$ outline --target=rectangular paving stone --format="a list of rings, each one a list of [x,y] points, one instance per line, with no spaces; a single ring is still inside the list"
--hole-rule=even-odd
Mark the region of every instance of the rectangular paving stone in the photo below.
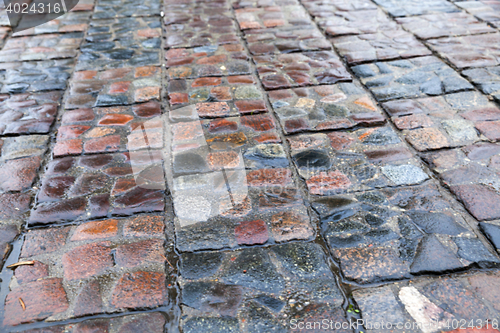
[[[167,88],[170,105],[174,108],[195,104],[200,117],[221,117],[253,112],[260,112],[267,111],[264,100],[263,94],[257,85],[259,81],[257,77],[253,75],[236,75],[238,76],[218,77],[204,77],[193,79],[172,80],[168,82]]]
[[[48,143],[48,136],[42,135],[35,135],[31,136],[22,136],[2,138],[0,140],[0,193],[11,192],[25,192],[31,189],[37,175],[37,172],[41,165],[44,153],[46,152]],[[22,207],[16,207],[18,211]]]
[[[398,28],[398,24],[394,22],[380,9],[370,9],[368,10],[336,11],[334,14],[323,17],[315,18],[318,24],[328,35],[333,36],[351,35],[372,34],[382,31],[389,30],[394,30]]]
[[[420,42],[411,34],[401,29],[395,29],[393,30],[386,30],[372,34],[365,34],[354,36],[344,36],[333,38],[331,40],[339,54],[345,58],[349,64],[355,64],[364,62],[368,62],[380,60],[388,60],[430,55],[433,53],[427,47]]]
[[[362,284],[407,278],[426,273],[440,274],[451,271],[461,270],[478,265],[482,267],[499,267],[500,259],[488,249],[474,233],[469,225],[472,221],[467,214],[442,193],[436,185],[393,188],[377,191],[368,191],[347,196],[326,197],[313,202],[312,206],[320,216],[323,233],[331,249],[332,256],[339,262],[343,275],[349,280]]]
[[[153,215],[139,215],[131,218],[121,219],[108,219],[83,223],[77,226],[32,230],[26,234],[19,261],[34,260],[34,264],[16,268],[11,284],[15,286],[8,293],[5,305],[4,325],[11,326],[45,319],[50,316],[52,320],[62,320],[89,315],[120,312],[140,308],[153,308],[168,304],[167,278],[165,274],[166,253],[164,248],[165,240],[163,216]],[[26,309],[21,309],[19,298],[23,300]]]
[[[64,324],[60,324],[54,323],[54,326],[49,326],[42,328],[32,328],[21,332],[32,333],[42,333],[51,332],[60,333],[64,332],[69,333],[76,333],[89,330],[96,330],[111,333],[117,333],[135,330],[139,330],[143,329],[149,332],[160,332],[164,329],[165,325],[168,321],[165,314],[161,312],[150,312],[146,313],[137,313],[124,316],[120,316],[107,318],[91,319],[80,321],[76,323]]]
[[[500,66],[496,66],[494,67],[489,67],[472,69],[464,70],[462,73],[478,87],[484,93],[490,95],[498,101],[500,101]]]
[[[160,100],[161,77],[161,70],[159,67],[147,66],[142,67],[111,69],[99,72],[94,70],[76,72],[73,77],[70,86],[69,94],[65,104],[65,109],[70,109],[92,107],[127,105],[155,100]]]
[[[460,69],[472,67],[482,67],[498,65],[500,60],[500,50],[496,47],[500,42],[500,33],[488,34],[473,36],[453,37],[436,39],[428,41],[428,45],[434,50],[450,61],[455,66]]]
[[[71,11],[66,14],[48,22],[35,27],[20,31],[13,34],[14,37],[36,35],[45,34],[77,32],[83,32],[87,30],[88,25],[91,13],[88,11]],[[31,19],[29,15],[23,17],[19,23],[21,25],[27,24]]]
[[[192,48],[179,48],[171,49],[165,52],[166,66],[168,70],[168,77],[170,80],[174,79],[197,78],[211,76],[225,76],[234,75],[251,74],[249,59],[243,44],[226,44],[224,45],[210,45]]]
[[[466,274],[438,277],[424,277],[415,279],[408,282],[398,282],[380,287],[360,289],[353,292],[353,296],[361,311],[367,332],[376,332],[381,323],[402,323],[400,327],[408,327],[404,330],[422,331],[418,328],[426,325],[440,331],[453,329],[453,321],[456,327],[459,321],[475,324],[474,330],[480,332],[493,332],[497,330],[498,325],[494,319],[498,317],[498,292],[487,292],[496,289],[500,284],[500,275],[494,272],[486,273],[479,272],[475,274]],[[421,312],[422,308],[429,309],[429,311]],[[459,328],[450,332],[460,332]],[[476,318],[490,318],[480,320]]]
[[[158,117],[162,114],[160,103],[156,101],[151,101],[147,103],[137,104],[133,106],[115,106],[111,107],[78,109],[65,112],[62,116],[61,125],[57,131],[56,144],[53,149],[54,156],[58,157],[70,155],[90,154],[108,152],[122,152],[148,148],[163,148],[162,120]],[[136,136],[141,136],[143,132],[153,136],[146,147],[136,141]]]
[[[93,15],[93,19],[101,19],[118,18],[136,16],[160,16],[161,6],[161,0],[97,0],[95,6]]]
[[[60,58],[72,58],[77,55],[77,51],[80,46],[84,33],[78,32],[77,33],[57,34],[51,34],[13,38],[8,40],[0,51],[0,62],[24,61],[41,60],[46,60]]]
[[[239,24],[241,30],[269,28],[291,26],[298,27],[302,25],[310,25],[312,22],[309,15],[300,4],[297,5],[273,6],[257,8],[243,8],[235,10],[235,17]]]
[[[429,96],[433,96],[473,89],[473,86],[452,69],[436,57],[430,56],[410,59],[376,63],[367,65],[359,65],[351,68],[358,77],[360,77],[363,84],[368,87],[379,101],[385,101],[400,98],[412,98]]]
[[[0,138],[0,248],[3,254],[0,258],[0,263],[3,264],[3,261],[9,253],[11,246],[9,245],[19,233],[18,227],[25,224],[33,195],[32,189],[36,191],[36,187],[32,188],[38,172],[42,163],[43,156],[47,149],[49,137],[45,135],[32,135],[28,136],[21,136]]]
[[[103,154],[88,156],[56,158],[48,163],[45,173],[41,178],[41,186],[37,196],[37,204],[30,217],[29,221],[30,225],[92,219],[114,215],[123,216],[141,212],[163,211],[165,183],[163,173],[161,152],[151,150],[143,152],[127,153]]]
[[[332,84],[343,81],[351,81],[352,77],[348,72],[336,54],[330,51],[321,51],[317,52],[310,52],[287,54],[272,55],[254,56],[253,59],[257,66],[257,71],[265,89],[277,89],[324,84]]]
[[[59,91],[52,91],[41,93],[27,93],[11,95],[0,95],[0,135],[13,134],[41,134],[48,133],[57,113],[59,103],[63,93]]]
[[[291,148],[291,154],[300,176],[304,178],[310,194],[324,196],[355,192],[379,188],[408,185],[414,185],[422,183],[429,178],[422,168],[422,164],[412,156],[411,152],[394,131],[388,126],[350,131],[339,131],[316,134],[304,134],[287,138]]]
[[[55,90],[65,90],[69,79],[74,68],[75,59],[63,59],[59,60],[54,60],[31,62],[22,62],[0,63],[0,88],[1,93],[16,93],[35,92]]]
[[[342,129],[354,127],[358,125],[367,126],[375,126],[385,123],[385,118],[376,104],[364,90],[359,83],[337,83],[339,84],[314,87],[279,90],[268,92],[269,99],[283,127],[285,134],[292,134],[305,131],[317,131],[329,129]]]
[[[495,32],[495,30],[487,25],[487,24],[477,20],[476,18],[469,14],[460,12],[461,13],[444,13],[400,18],[396,18],[396,21],[401,24],[406,30],[410,31],[418,37],[424,39],[447,37],[479,34]]]
[[[339,12],[355,11],[362,10],[373,10],[378,8],[372,1],[368,0],[326,0],[301,0],[301,2],[306,8],[311,15],[315,17],[330,17],[335,15]]]
[[[495,126],[500,118],[500,109],[485,96],[477,92],[463,92],[437,97],[431,97],[409,100],[398,100],[384,103],[383,106],[389,114],[396,127],[402,131],[407,141],[418,151],[424,151],[468,145],[480,140],[478,132],[482,133],[492,141],[497,141],[496,135],[491,137],[491,126]]]
[[[79,57],[76,70],[99,70],[124,67],[134,67],[160,64],[161,42],[161,24],[159,18],[136,17],[122,18],[91,21],[85,40],[81,47],[82,53]]]
[[[498,163],[500,156],[500,145],[495,143],[481,142],[458,149],[442,151],[443,152],[430,153],[423,156],[430,166],[440,177],[443,181],[465,206],[472,215],[480,221],[498,219],[500,218],[500,207],[499,209],[500,198],[499,189],[500,179],[498,175]]]
[[[239,30],[236,25],[236,23],[231,17],[232,16],[223,14],[203,15],[194,15],[187,18],[180,18],[181,22],[169,24],[165,28],[166,36],[165,47],[170,48],[185,48],[212,45],[237,44],[241,42],[239,35]]]
[[[319,30],[313,25],[308,26],[292,27],[261,29],[252,29],[244,31],[249,50],[252,55],[264,55],[269,54],[284,53],[326,50],[331,50],[332,46]]]
[[[460,10],[455,6],[451,3],[444,0],[407,0],[403,1],[395,0],[375,0],[373,1],[384,9],[391,15],[395,17],[410,16],[430,14],[439,13],[444,13],[459,12]]]
[[[331,272],[323,251],[316,243],[294,243],[267,248],[246,249],[233,252],[212,252],[185,254],[181,255],[181,276],[180,280],[182,309],[186,315],[182,317],[180,325],[184,332],[198,332],[211,330],[215,332],[239,332],[241,328],[251,332],[253,327],[264,332],[278,331],[283,332],[292,331],[292,323],[321,321],[322,317],[345,326],[349,324],[341,307],[343,300],[334,276]]]
[[[500,29],[500,1],[496,0],[489,0],[487,1],[464,1],[454,2],[455,5],[465,10],[469,13],[484,21]]]
[[[308,215],[292,176],[290,165],[276,130],[275,122],[269,114],[262,114],[206,120],[199,120],[195,109],[191,108],[190,112],[185,108],[170,112],[169,130],[171,139],[168,144],[167,165],[167,179],[172,190],[174,209],[177,215],[176,223],[177,245],[181,251],[234,247],[245,245],[278,243],[294,239],[309,239],[313,234]]]

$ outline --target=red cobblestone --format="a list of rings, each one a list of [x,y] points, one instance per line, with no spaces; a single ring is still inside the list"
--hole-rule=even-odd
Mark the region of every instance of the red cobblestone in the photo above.
[[[64,276],[66,280],[82,279],[88,277],[98,274],[113,266],[113,261],[110,248],[105,244],[86,244],[88,245],[83,245],[74,249],[70,252],[64,254],[62,258],[62,262],[64,270]]]
[[[18,287],[8,294],[5,304],[5,312],[4,325],[16,325],[45,319],[50,316],[65,311],[68,307],[68,303],[61,279],[53,278],[28,283]],[[26,309],[22,308],[19,299],[22,299]]]
[[[123,275],[113,289],[112,304],[117,308],[155,307],[164,304],[166,301],[165,275],[162,273],[139,271],[134,273],[127,273]]]

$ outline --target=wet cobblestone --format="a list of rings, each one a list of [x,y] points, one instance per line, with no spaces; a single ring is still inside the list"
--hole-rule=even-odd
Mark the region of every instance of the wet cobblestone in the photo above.
[[[385,120],[381,111],[367,93],[356,83],[341,83],[336,85],[329,85],[307,88],[299,88],[273,91],[268,93],[269,98],[275,111],[283,126],[285,133],[290,134],[306,131],[316,131],[330,129],[341,129],[350,128],[360,125],[371,126],[384,124]]]
[[[0,62],[24,61],[35,60],[48,60],[58,58],[73,58],[77,55],[77,51],[82,41],[83,33],[69,33],[67,34],[51,34],[13,38],[9,39],[5,44],[0,52]]]
[[[63,60],[58,60],[34,62],[16,62],[0,64],[1,93],[16,93],[33,92],[57,90],[64,90],[67,86],[67,82],[74,67],[74,59],[67,59]]]
[[[379,101],[384,101],[399,98],[409,98],[416,97],[433,96],[465,90],[471,90],[473,86],[440,60],[434,57],[422,57],[411,59],[356,66],[352,68],[356,75],[360,76],[362,81],[373,93]]]
[[[88,107],[113,106],[126,105],[160,99],[160,67],[145,66],[143,67],[112,69],[100,72],[92,70],[77,72],[71,84],[68,97],[65,104],[65,109],[72,109]]]
[[[124,67],[154,65],[159,65],[160,59],[161,27],[159,18],[118,18],[116,19],[100,20],[91,22],[87,33],[86,40],[81,46],[82,54],[79,58],[77,65],[76,70],[98,70]]]
[[[339,332],[498,333],[499,306],[500,228],[500,67],[498,60],[500,1],[403,0],[81,0],[69,13],[40,26],[13,33],[25,21],[9,23],[5,4],[0,3],[0,262],[0,332],[112,332]],[[459,330],[450,324],[461,320],[474,321],[475,329]],[[372,327],[372,323],[408,323],[404,329]]]
[[[64,227],[51,230],[34,230],[28,233],[20,255],[22,260],[34,260],[35,264],[16,268],[11,284],[11,291],[7,297],[5,309],[6,313],[4,323],[13,325],[51,317],[58,320],[87,315],[109,312],[122,312],[126,309],[141,308],[153,308],[168,302],[165,280],[165,251],[163,247],[165,240],[163,217],[153,215],[140,215],[134,218],[106,220],[87,222],[76,227]],[[23,299],[26,309],[22,310],[18,300],[19,296]]]

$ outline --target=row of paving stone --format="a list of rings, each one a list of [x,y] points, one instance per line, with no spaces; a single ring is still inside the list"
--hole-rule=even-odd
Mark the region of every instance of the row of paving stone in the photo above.
[[[326,316],[344,322],[343,297],[322,248],[313,243],[296,243],[227,252],[188,253],[197,250],[224,249],[313,238],[315,234],[295,170],[303,180],[324,237],[345,278],[362,283],[410,278],[415,274],[448,272],[471,267],[492,267],[499,261],[477,236],[476,222],[436,183],[431,180],[422,163],[394,131],[373,99],[350,75],[327,40],[298,2],[262,4],[241,1],[236,4],[217,2],[165,3],[166,89],[172,111],[162,115],[160,56],[161,27],[159,18],[130,17],[133,4],[96,7],[78,59],[6,64],[6,91],[7,122],[3,134],[33,134],[6,139],[5,175],[18,174],[3,186],[7,216],[25,218],[29,208],[29,192],[47,146],[48,134],[62,96],[52,93],[40,93],[48,76],[57,89],[63,89],[75,65],[53,151],[54,159],[46,165],[29,225],[87,220],[165,210],[163,161],[175,212],[176,247],[181,253],[179,276],[184,331],[247,331],[286,330],[288,320],[305,321]],[[7,299],[5,321],[8,325],[45,319],[58,320],[88,315],[169,305],[165,280],[172,270],[163,247],[172,252],[173,230],[163,231],[163,218],[135,214],[134,218],[83,222],[77,226],[34,230],[27,233],[20,258],[36,260],[36,265],[17,268]],[[455,152],[467,169],[456,170],[456,164],[440,165],[439,155],[421,155],[454,181],[450,188],[478,220],[495,220],[495,144],[480,142],[495,135],[497,107],[474,90],[473,86],[435,56],[352,67],[379,101],[440,95],[446,96],[384,103],[397,128],[407,130],[406,140],[419,151],[468,146]],[[393,32],[351,40],[331,40],[338,51],[350,63],[430,55],[430,51],[414,38],[387,21]],[[12,38],[18,47],[27,48],[20,60],[74,57],[84,35],[72,34]],[[395,285],[393,294],[383,291],[398,314],[407,311],[414,320],[420,320],[416,308],[433,303],[413,287]],[[372,310],[369,299],[378,292],[369,290],[354,297],[368,318]],[[356,9],[378,10],[372,2],[338,2],[345,12]],[[488,222],[479,225],[492,241],[498,240],[498,225]],[[327,8],[305,0],[303,6],[317,19]],[[40,80],[14,80],[25,67],[35,71]],[[36,56],[29,49],[60,41],[59,36],[67,40]],[[164,325],[164,316],[146,313],[151,325]],[[114,327],[134,325],[136,318],[122,317]],[[485,184],[482,174],[469,172],[472,167],[491,173]],[[15,145],[32,148],[22,155],[14,156]],[[7,46],[4,61],[16,60]],[[365,50],[373,45],[374,50],[358,56],[356,48]],[[461,314],[445,307],[444,311],[460,319]],[[490,31],[479,23],[473,33]],[[375,50],[389,41],[388,52]],[[155,4],[146,3],[144,9],[154,12]],[[110,325],[109,319],[87,325]],[[279,127],[290,136],[283,142]],[[490,46],[494,41],[484,41],[478,48]],[[478,162],[469,168],[470,154]],[[429,7],[446,9],[429,0]],[[163,132],[170,141],[163,148]],[[411,14],[416,5],[403,8]],[[172,152],[164,159],[164,149]],[[240,37],[242,29],[247,44]],[[290,146],[292,159],[286,155]]]

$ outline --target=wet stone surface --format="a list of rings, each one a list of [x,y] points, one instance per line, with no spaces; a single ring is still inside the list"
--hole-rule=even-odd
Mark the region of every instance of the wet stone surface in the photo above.
[[[198,120],[195,109],[190,115],[183,109],[170,111],[172,140],[170,144],[172,155],[167,167],[167,179],[171,179],[171,185],[174,208],[176,215],[176,228],[177,248],[182,251],[234,247],[250,245],[279,243],[295,239],[310,239],[314,234],[307,212],[291,173],[290,165],[275,126],[274,120],[267,114],[250,115],[239,117],[219,118],[211,120]]]
[[[307,88],[299,88],[273,91],[268,93],[270,101],[283,127],[286,134],[291,134],[306,131],[317,131],[329,129],[342,129],[354,127],[358,125],[367,126],[374,126],[383,124],[386,120],[381,111],[358,83],[340,83],[335,85],[329,85]]]
[[[377,7],[372,1],[368,0],[335,0],[331,1],[315,0],[302,0],[301,2],[312,16],[317,17],[330,17],[340,12],[357,11],[366,10],[377,9]]]
[[[291,147],[292,157],[300,175],[306,180],[306,184],[311,195],[331,195],[391,186],[414,185],[422,183],[430,177],[422,170],[421,162],[414,158],[406,146],[389,126],[351,131],[333,132],[317,134],[304,134],[288,138]]]
[[[431,51],[420,42],[411,34],[401,29],[395,29],[382,31],[374,34],[363,34],[355,36],[346,36],[334,38],[331,41],[342,57],[343,55],[349,64],[355,64],[365,62],[380,60],[402,59],[420,56],[431,55]]]
[[[39,60],[47,60],[59,58],[73,58],[77,55],[77,51],[83,39],[83,33],[77,32],[78,33],[58,34],[51,34],[13,38],[9,39],[1,50],[0,53],[0,62],[24,61]]]
[[[482,20],[487,22],[492,25],[496,27],[500,27],[500,1],[496,0],[487,0],[485,1],[464,1],[454,2],[455,5],[465,10],[469,13]]]
[[[38,134],[48,133],[57,113],[58,105],[63,93],[56,91],[41,93],[29,93],[10,95],[0,95],[0,134],[25,134],[40,133]]]
[[[158,149],[163,147],[163,128],[160,116],[162,112],[160,105],[156,100],[131,106],[121,106],[97,108],[86,108],[66,111],[62,116],[61,125],[58,129],[56,144],[53,149],[54,156],[58,157],[70,155],[91,154],[95,153],[135,151],[139,149]],[[143,140],[144,135],[149,138],[147,145]]]
[[[500,101],[500,66],[493,67],[489,67],[473,69],[464,70],[463,73],[466,77],[479,87],[483,93],[490,95],[498,101]]]
[[[450,150],[426,154],[424,158],[450,189],[466,207],[473,216],[479,220],[490,220],[500,218],[500,210],[497,204],[500,200],[499,188],[500,180],[498,174],[498,163],[500,156],[500,146],[497,144],[484,142],[468,146],[461,149]]]
[[[272,55],[254,56],[253,58],[257,66],[257,70],[262,83],[265,89],[277,89],[335,83],[345,81],[351,81],[352,78],[336,54],[330,51],[322,51],[318,52],[312,52]]]
[[[397,28],[397,24],[392,21],[381,9],[371,9],[369,10],[338,11],[333,15],[319,16],[316,20],[318,24],[328,35],[333,36],[351,35],[372,34],[382,31],[389,30],[393,30]]]
[[[156,100],[160,100],[160,80],[161,70],[159,67],[146,66],[142,67],[112,69],[100,72],[92,70],[76,72],[70,85],[69,94],[65,104],[65,109],[72,109],[89,107],[112,106],[126,105]]]
[[[166,66],[168,69],[168,78],[171,80],[175,79],[196,78],[211,76],[225,76],[251,74],[249,58],[242,44],[226,44],[221,46],[215,45],[210,45],[192,48],[181,48],[171,49],[165,52]]]
[[[181,22],[174,22],[170,24],[166,22],[165,30],[166,34],[165,46],[171,48],[175,48],[194,47],[212,45],[237,44],[241,42],[236,22],[229,16],[219,13],[207,15],[208,14],[192,15],[186,20],[181,20]]]
[[[151,332],[158,332],[164,329],[166,323],[169,324],[165,314],[161,312],[152,312],[150,313],[139,313],[116,317],[95,319],[88,319],[80,322],[63,325],[58,325],[54,323],[54,326],[49,326],[45,328],[36,328],[27,330],[21,332],[32,333],[75,333],[93,331],[98,331],[113,333],[121,333],[129,331],[136,331],[145,330]]]
[[[423,151],[462,146],[468,145],[480,140],[479,132],[489,139],[495,141],[500,138],[494,132],[499,129],[500,109],[483,95],[477,92],[463,92],[436,97],[431,97],[416,99],[391,101],[382,104],[391,117],[392,121],[398,129],[402,131],[407,141],[418,151]]]
[[[264,55],[280,53],[284,53],[326,50],[331,50],[332,46],[318,29],[313,25],[305,25],[307,26],[293,27],[272,28],[264,29],[252,29],[244,31],[249,50],[252,55]]]
[[[161,164],[161,154],[157,151],[145,151],[143,152],[116,154],[102,154],[91,156],[57,158],[49,162],[42,177],[40,190],[37,195],[37,206],[32,210],[29,220],[29,224],[45,224],[59,222],[90,219],[115,215],[129,215],[140,212],[164,211],[164,176]]]
[[[246,169],[281,167],[287,167],[289,164],[273,119],[269,114],[262,114],[234,117],[187,121],[181,120],[179,116],[181,112],[171,111],[170,116],[172,121],[169,126],[172,136],[172,172],[176,174],[192,173],[196,171],[205,172],[226,169]]]
[[[394,0],[374,0],[374,2],[389,12],[389,14],[395,17],[410,16],[429,14],[459,12],[459,9],[453,5],[454,4],[445,0],[408,0],[404,1]]]
[[[254,111],[266,111],[263,93],[258,87],[258,78],[253,75],[236,75],[238,76],[218,77],[203,77],[195,79],[187,79],[173,80],[169,81],[167,88],[169,101],[172,108],[182,107],[195,104],[200,117],[218,117],[238,114],[239,105],[251,103],[262,105]]]
[[[101,20],[93,20],[90,24],[85,40],[81,47],[82,53],[79,57],[76,70],[97,70],[126,67],[135,67],[160,64],[161,34],[161,26],[159,18],[137,18],[121,18]]]
[[[32,135],[30,136],[22,136],[2,138],[0,140],[0,225],[7,224],[20,224],[29,210],[30,202],[32,196],[31,188],[37,176],[37,173],[40,168],[43,156],[47,149],[48,141],[48,136],[40,135]],[[0,248],[2,251],[6,248],[4,243]],[[8,229],[5,236],[6,238],[10,234]],[[13,240],[3,241],[8,242]]]
[[[17,267],[10,283],[10,290],[6,300],[4,325],[10,326],[49,318],[59,320],[82,316],[125,311],[136,308],[154,308],[168,303],[165,272],[165,238],[163,217],[154,215],[139,215],[132,218],[122,219],[111,219],[87,222],[77,226],[35,230],[28,232],[20,254],[20,260],[33,260],[36,264]],[[22,299],[25,305],[25,311],[21,307],[18,298]]]
[[[309,25],[311,21],[309,14],[305,11],[303,6],[297,5],[283,5],[281,6],[273,6],[257,8],[244,8],[235,10],[235,16],[241,30],[294,26],[298,27],[302,25]]]
[[[402,330],[340,325],[360,317],[367,323],[437,324],[452,320],[499,319],[500,289],[500,66],[498,60],[500,0],[455,1],[432,0],[81,0],[71,12],[47,23],[12,35],[4,3],[0,1],[0,240],[1,292],[0,331],[33,333],[96,332],[279,332],[318,331],[388,333]],[[451,328],[408,329],[404,332],[437,333]],[[451,333],[499,333],[485,327]],[[323,329],[326,318],[333,329]]]
[[[83,32],[87,30],[88,24],[90,17],[91,13],[84,11],[73,11],[47,23],[38,26],[14,33],[13,36],[15,37],[24,36],[45,34],[50,33],[60,33],[79,32]],[[28,16],[24,16],[24,18],[18,23],[22,25],[27,24],[23,21],[31,19]]]
[[[488,249],[474,233],[467,223],[471,223],[466,213],[455,205],[440,192],[436,185],[407,187],[377,191],[367,191],[356,195],[329,197],[316,200],[311,204],[321,217],[321,229],[335,259],[339,261],[344,276],[359,283],[366,283],[401,279],[424,273],[439,273],[464,269],[469,266],[477,264],[482,267],[500,266],[500,259]]]
[[[400,98],[411,98],[429,96],[434,96],[466,90],[471,90],[473,86],[452,69],[440,60],[434,57],[420,57],[418,58],[385,62],[380,62],[373,64],[351,67],[355,74],[360,77],[362,82],[370,89],[379,101],[385,101]]]
[[[409,327],[425,324],[431,324],[444,330],[449,330],[451,326],[447,328],[447,323],[453,321],[475,321],[479,318],[499,318],[498,293],[492,291],[500,285],[500,275],[496,273],[476,273],[441,277],[423,278],[416,279],[409,282],[399,282],[379,287],[355,290],[353,296],[360,309],[365,320],[372,323],[389,322],[396,320],[408,323]],[[494,332],[491,322],[488,326],[483,320],[474,330],[478,332]],[[373,324],[367,331],[372,332],[377,331]],[[458,329],[451,332],[459,332],[463,330]]]
[[[161,1],[157,0],[98,0],[96,3],[93,16],[93,19],[105,19],[119,17],[121,18],[135,16],[160,16]]]
[[[237,332],[277,331],[282,332],[290,331],[290,320],[303,321],[312,320],[325,316],[340,323],[347,322],[342,306],[343,299],[328,265],[323,251],[318,245],[309,243],[293,243],[274,247],[249,249],[233,252],[209,252],[197,254],[182,254],[181,259],[181,274],[180,285],[182,290],[181,305],[186,316],[181,319],[181,326],[184,332],[216,331]]]
[[[184,22],[188,22],[193,19],[193,16],[200,15],[223,15],[228,17],[232,17],[231,8],[231,3],[226,0],[221,0],[219,1],[212,1],[196,2],[186,1],[188,2],[165,3],[164,6],[165,11],[163,20],[165,25],[174,24],[181,24]]]
[[[455,66],[460,69],[464,68],[477,67],[494,66],[499,64],[500,52],[496,47],[500,42],[500,33],[494,34],[487,34],[475,36],[453,37],[431,40],[427,42],[430,47],[447,59]]]
[[[494,32],[495,30],[487,25],[487,24],[477,20],[474,16],[464,13],[443,13],[441,14],[437,14],[417,16],[404,18],[397,18],[397,22],[403,26],[407,30],[412,32],[418,37],[422,39],[438,38],[443,37],[468,35],[472,35],[484,33]]]
[[[65,59],[63,60],[57,60],[33,62],[18,62],[4,63],[0,64],[1,93],[19,93],[58,90],[63,90],[67,87],[67,83],[73,70],[75,61],[72,59]]]
[[[256,8],[274,6],[283,6],[298,5],[300,4],[298,0],[242,0],[238,1],[238,0],[233,2],[233,5],[232,5],[234,9],[245,8]]]

